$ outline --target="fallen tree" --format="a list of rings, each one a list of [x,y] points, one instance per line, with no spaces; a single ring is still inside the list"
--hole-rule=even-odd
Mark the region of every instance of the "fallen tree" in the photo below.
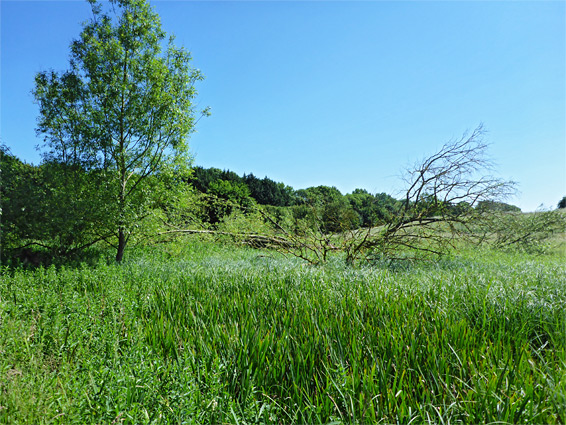
[[[484,131],[481,125],[470,134],[464,134],[461,138],[444,144],[439,151],[408,168],[405,173],[406,188],[403,194],[403,202],[389,221],[379,223],[364,229],[348,229],[345,225],[343,231],[331,234],[325,233],[318,227],[302,235],[290,232],[271,220],[277,229],[290,244],[284,246],[285,250],[314,264],[326,261],[330,252],[335,251],[343,252],[348,263],[379,258],[394,259],[418,259],[442,255],[455,247],[463,239],[479,242],[483,236],[477,230],[493,220],[492,214],[478,211],[475,207],[482,202],[494,202],[503,200],[515,192],[515,183],[502,180],[492,175],[492,164],[487,154],[488,145],[484,140]]]
[[[284,247],[289,248],[293,248],[292,242],[282,237],[248,233],[228,232],[215,230],[193,229],[177,229],[175,230],[170,230],[157,233],[157,236],[187,234],[194,234],[218,236],[227,236],[256,248],[279,248]]]
[[[342,253],[347,263],[351,264],[379,259],[392,260],[420,260],[440,256],[457,248],[458,244],[490,242],[499,247],[515,245],[533,246],[549,236],[549,231],[564,227],[564,215],[544,213],[525,219],[514,213],[509,213],[476,207],[491,203],[499,203],[515,193],[516,183],[493,176],[493,167],[488,155],[488,145],[484,140],[484,131],[481,125],[472,132],[445,144],[435,153],[414,164],[405,171],[404,179],[406,184],[401,203],[388,220],[373,223],[369,227],[352,229],[350,222],[337,222],[332,225],[334,232],[328,232],[328,226],[323,224],[321,205],[308,205],[312,210],[308,217],[309,223],[286,225],[268,214],[264,209],[257,205],[247,207],[260,215],[270,226],[270,232],[258,232],[224,231],[220,229],[171,229],[160,234],[206,234],[229,237],[251,246],[273,248],[285,254],[291,254],[312,264],[326,263],[331,253]]]

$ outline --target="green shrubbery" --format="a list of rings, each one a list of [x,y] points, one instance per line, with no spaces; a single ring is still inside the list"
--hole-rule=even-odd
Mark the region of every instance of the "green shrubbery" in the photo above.
[[[454,248],[459,238],[491,243],[503,248],[544,252],[549,238],[564,228],[564,216],[555,211],[522,214],[515,212],[517,208],[500,202],[480,201],[476,207],[456,196],[453,203],[428,194],[423,187],[408,194],[409,198],[402,202],[384,193],[373,195],[361,189],[343,196],[337,188],[321,186],[295,191],[286,186],[287,193],[293,193],[291,206],[260,205],[247,184],[253,180],[249,175],[242,178],[231,172],[196,167],[190,184],[172,175],[151,176],[145,179],[146,190],[139,194],[143,198],[147,189],[152,192],[152,203],[140,199],[139,206],[131,205],[129,214],[140,218],[133,224],[129,240],[131,244],[151,244],[173,239],[183,233],[232,233],[232,240],[264,246],[267,239],[280,241],[271,245],[315,263],[325,260],[329,251],[341,251],[350,260],[386,257],[417,257],[426,254],[445,254]],[[101,172],[83,170],[46,161],[39,166],[26,165],[2,148],[3,177],[2,196],[2,264],[25,264],[33,266],[88,258],[94,252],[117,246],[112,217],[118,214],[113,203],[105,203],[101,197],[107,176]],[[113,192],[109,189],[105,196],[111,198]],[[259,244],[256,235],[263,239]]]

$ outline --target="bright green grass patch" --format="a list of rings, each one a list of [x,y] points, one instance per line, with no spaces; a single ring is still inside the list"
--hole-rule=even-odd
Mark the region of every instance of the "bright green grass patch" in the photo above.
[[[351,270],[337,261],[324,267],[309,267],[297,261],[255,251],[206,244],[192,244],[176,252],[163,250],[138,254],[122,266],[101,264],[92,268],[4,272],[0,282],[0,423],[300,423],[357,422],[534,423],[566,421],[566,269],[561,258],[476,252],[430,264],[377,266]]]

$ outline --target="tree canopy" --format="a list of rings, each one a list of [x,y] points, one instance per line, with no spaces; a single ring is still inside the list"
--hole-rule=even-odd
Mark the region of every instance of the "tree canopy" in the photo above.
[[[98,236],[116,247],[116,261],[121,261],[128,241],[155,202],[161,202],[166,191],[163,182],[170,188],[172,181],[186,174],[190,162],[187,140],[195,125],[195,110],[193,100],[196,96],[195,83],[203,78],[200,71],[190,66],[191,56],[185,49],[176,47],[171,36],[167,40],[159,19],[146,0],[110,0],[108,11],[104,11],[102,2],[90,0],[93,17],[84,26],[79,38],[71,42],[70,69],[59,74],[53,71],[37,73],[34,94],[40,110],[37,133],[43,135],[47,150],[44,154],[45,160],[84,170],[90,182],[88,193],[92,208],[104,210],[107,220],[96,224]]]

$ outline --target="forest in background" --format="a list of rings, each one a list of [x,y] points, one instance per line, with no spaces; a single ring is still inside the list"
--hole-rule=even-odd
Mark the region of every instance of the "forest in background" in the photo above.
[[[33,95],[39,110],[36,132],[41,139],[42,164],[28,165],[12,155],[6,147],[1,147],[2,177],[1,261],[8,265],[44,265],[98,257],[114,250],[116,263],[123,260],[127,247],[160,244],[188,234],[231,238],[238,243],[272,248],[314,264],[326,263],[331,255],[341,255],[349,265],[382,258],[415,260],[447,254],[463,243],[490,243],[497,247],[544,251],[546,239],[563,230],[564,217],[549,210],[524,217],[518,208],[504,203],[516,193],[517,183],[503,180],[494,173],[482,124],[443,145],[438,150],[403,171],[404,190],[395,197],[385,193],[372,194],[362,188],[345,195],[335,188],[324,185],[297,190],[267,177],[260,179],[251,174],[240,176],[227,170],[193,167],[188,141],[199,120],[211,114],[209,107],[197,111],[197,85],[205,78],[199,69],[192,67],[190,53],[162,29],[160,18],[147,0],[113,0],[109,3],[88,0],[93,17],[83,24],[79,36],[71,41],[68,69],[61,71],[49,70],[36,73]]]
[[[210,231],[262,232],[269,236],[277,233],[277,226],[296,232],[317,231],[324,235],[382,226],[393,221],[402,209],[403,201],[385,193],[372,194],[361,188],[344,195],[336,188],[323,185],[296,190],[290,186],[267,177],[259,178],[250,173],[241,176],[232,171],[196,166],[182,180],[169,182],[169,187],[163,189],[163,183],[153,186],[169,191],[173,185],[178,196],[168,199],[164,197],[153,202],[138,223],[139,243],[149,243],[161,240],[159,236],[174,234],[172,226]],[[10,153],[8,147],[1,147],[0,154],[2,168],[0,193],[2,201],[2,259],[4,264],[40,264],[83,256],[101,243],[112,246],[109,236],[103,235],[104,222],[110,219],[107,206],[96,200],[87,183],[93,177],[84,170],[52,161],[45,161],[39,165],[25,163]],[[482,200],[473,207],[476,212],[505,214],[522,212],[518,207],[503,202]],[[466,202],[445,206],[456,213],[472,209]],[[431,217],[439,213],[438,209],[429,211],[424,215]]]
[[[146,0],[89,1],[93,17],[71,43],[69,68],[63,72],[45,71],[37,73],[33,94],[39,109],[36,133],[42,138],[42,163],[26,164],[0,145],[1,252],[0,261],[0,423],[20,424],[181,423],[201,424],[484,423],[564,423],[566,418],[566,301],[564,249],[566,197],[559,202],[558,209],[525,213],[507,203],[516,192],[516,183],[500,179],[493,169],[482,125],[445,144],[401,172],[404,190],[395,196],[358,189],[346,195],[329,185],[298,189],[270,179],[193,165],[187,142],[199,119],[210,111],[196,111],[196,84],[204,77],[190,65],[191,55],[161,29],[160,19]]]

